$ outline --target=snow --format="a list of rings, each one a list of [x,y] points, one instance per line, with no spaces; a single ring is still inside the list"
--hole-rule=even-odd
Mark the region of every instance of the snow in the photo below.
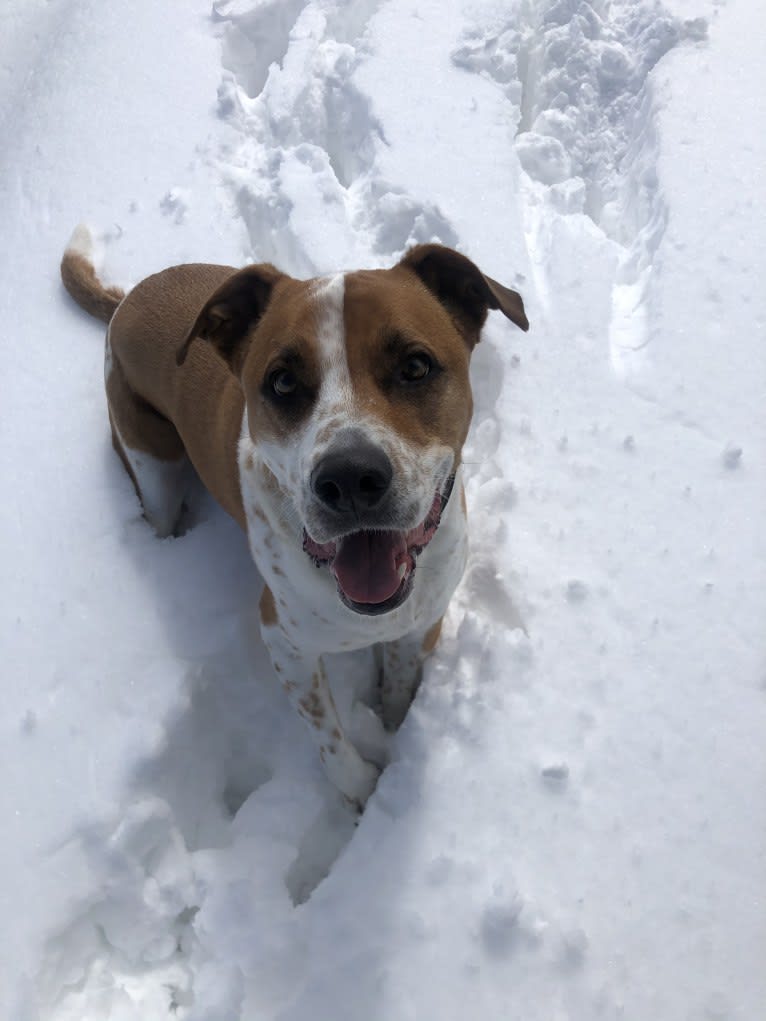
[[[3,246],[2,588],[2,711],[0,715],[0,1016],[15,1021],[188,1021],[465,1018],[753,1021],[766,1001],[766,637],[766,379],[764,243],[757,207],[766,150],[761,12],[746,0],[538,0],[283,0],[172,0],[108,6],[85,0],[7,0],[0,21],[0,200]],[[236,525],[204,497],[183,538],[156,540],[107,439],[100,329],[65,298],[57,263],[73,227],[85,218],[95,229],[104,276],[124,286],[174,262],[271,260],[298,276],[393,263],[410,243],[435,239],[459,247],[493,277],[522,291],[532,327],[526,336],[492,315],[473,362],[476,415],[465,453],[472,555],[418,697],[399,733],[388,738],[364,702],[373,672],[368,655],[331,661],[339,709],[365,756],[390,760],[358,826],[330,786],[272,674],[256,628],[260,581]]]

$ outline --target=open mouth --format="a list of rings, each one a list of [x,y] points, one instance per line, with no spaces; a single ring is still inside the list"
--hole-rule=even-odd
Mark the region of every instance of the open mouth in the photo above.
[[[421,524],[408,531],[363,529],[323,544],[317,543],[304,531],[303,548],[318,567],[327,565],[335,578],[341,600],[355,612],[370,615],[386,613],[400,606],[410,594],[417,558],[436,533],[445,507],[449,499],[454,479],[450,477],[443,492],[437,492],[427,515]]]

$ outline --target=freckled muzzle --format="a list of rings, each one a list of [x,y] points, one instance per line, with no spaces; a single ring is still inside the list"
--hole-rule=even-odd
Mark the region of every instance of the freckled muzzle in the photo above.
[[[354,531],[333,542],[317,543],[304,531],[303,549],[312,559],[317,567],[328,566],[336,581],[340,598],[350,608],[360,614],[377,615],[389,612],[402,604],[411,593],[417,558],[432,539],[438,528],[442,515],[450,496],[454,480],[452,475],[447,481],[442,491],[436,493],[426,518],[415,528],[405,531],[365,528]]]

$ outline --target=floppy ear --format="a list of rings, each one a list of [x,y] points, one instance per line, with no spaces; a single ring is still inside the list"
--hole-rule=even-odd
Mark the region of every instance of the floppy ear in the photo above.
[[[273,285],[284,275],[270,264],[259,264],[247,267],[235,273],[215,291],[200,311],[177,352],[176,360],[179,367],[186,359],[191,343],[198,337],[212,344],[235,371],[239,370],[244,352],[242,343],[251,327],[260,319],[270,299]]]
[[[415,273],[449,312],[472,348],[477,342],[489,309],[498,309],[521,329],[527,331],[529,326],[521,296],[516,292],[485,276],[472,261],[452,249],[436,244],[417,245],[408,252],[399,264]]]

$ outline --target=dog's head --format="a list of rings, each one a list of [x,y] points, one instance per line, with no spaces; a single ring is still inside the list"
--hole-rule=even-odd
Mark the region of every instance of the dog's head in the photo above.
[[[529,329],[520,295],[487,277],[465,256],[438,245],[420,245],[389,270],[362,271],[298,282],[269,265],[252,265],[234,274],[204,305],[177,356],[181,364],[195,336],[214,344],[239,378],[245,395],[249,432],[307,555],[333,572],[341,599],[357,613],[378,614],[394,609],[409,596],[416,559],[434,535],[450,493],[472,413],[468,363],[489,309],[499,309],[521,329]]]

